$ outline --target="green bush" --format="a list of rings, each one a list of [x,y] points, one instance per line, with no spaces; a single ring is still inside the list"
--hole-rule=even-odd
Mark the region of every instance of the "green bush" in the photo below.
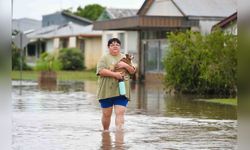
[[[45,53],[42,53],[40,57],[36,63],[35,70],[40,71],[56,71],[61,70],[62,66],[60,62],[54,55],[50,54],[49,55],[46,51]]]
[[[12,70],[20,70],[21,61],[20,57],[21,58],[20,54],[20,50],[16,47],[15,46],[14,44],[11,45],[12,51]],[[22,60],[22,69],[25,70],[31,70],[33,69],[29,66],[27,64],[25,60],[25,58],[23,55]]]
[[[62,64],[62,69],[65,70],[81,70],[85,68],[84,65],[84,59],[83,55],[79,49],[73,48],[64,48],[66,49],[61,49],[59,52],[58,60],[59,58],[59,60]]]
[[[236,57],[237,43],[237,39],[234,35],[227,34],[219,30],[218,30],[208,35],[203,35],[189,31],[178,33],[171,33],[168,37],[170,44],[170,48],[166,55],[164,59],[164,64],[166,72],[165,79],[165,83],[167,88],[176,90],[182,92],[208,94],[231,95],[235,95],[236,91],[237,82],[236,73],[237,61]]]

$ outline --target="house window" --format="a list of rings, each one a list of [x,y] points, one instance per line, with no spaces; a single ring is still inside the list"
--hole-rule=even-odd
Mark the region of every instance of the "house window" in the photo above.
[[[36,45],[32,44],[28,44],[27,49],[27,55],[30,56],[35,56],[36,54]]]
[[[63,48],[67,48],[68,46],[68,38],[61,38],[60,41],[60,46],[58,47]]]
[[[125,33],[120,33],[119,32],[118,37],[121,42],[121,52],[124,53],[125,53]]]
[[[113,37],[112,34],[108,34],[106,35],[107,39],[107,43],[106,41],[107,44],[109,40]]]
[[[168,49],[168,45],[166,39],[162,40],[145,40],[146,44],[144,48],[145,54],[145,67],[146,71],[161,72],[164,70],[163,60],[165,56],[166,52]]]
[[[79,42],[79,47],[82,53],[84,54],[85,52],[85,41],[83,40],[79,40],[80,44]]]
[[[146,71],[158,71],[158,67],[159,53],[159,42],[153,41],[149,41],[147,42],[146,53]]]

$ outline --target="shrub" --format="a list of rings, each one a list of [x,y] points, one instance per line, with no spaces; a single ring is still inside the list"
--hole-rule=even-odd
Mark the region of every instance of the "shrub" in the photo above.
[[[168,37],[170,44],[170,50],[166,54],[164,60],[164,64],[166,72],[165,79],[166,87],[177,90],[177,91],[186,92],[206,94],[215,94],[226,95],[235,94],[236,90],[236,73],[237,61],[236,57],[237,43],[237,39],[232,35],[226,34],[219,30],[204,36],[199,33],[195,33],[190,31],[178,33],[171,33]]]
[[[50,54],[49,55],[46,51],[45,53],[42,53],[39,59],[36,63],[35,70],[40,71],[56,71],[61,69],[62,67],[62,66],[60,62],[54,55]]]
[[[73,48],[64,48],[66,49],[61,49],[59,52],[58,60],[59,58],[59,60],[62,64],[62,69],[65,70],[81,70],[85,68],[84,65],[84,59],[83,55],[79,49]]]
[[[12,51],[12,70],[20,70],[21,68],[20,69],[21,65],[21,61],[20,57],[21,58],[20,54],[20,50],[16,47],[15,46],[14,44],[11,45]],[[33,69],[29,66],[27,64],[25,60],[25,58],[23,55],[22,60],[22,69],[25,70],[30,70]]]

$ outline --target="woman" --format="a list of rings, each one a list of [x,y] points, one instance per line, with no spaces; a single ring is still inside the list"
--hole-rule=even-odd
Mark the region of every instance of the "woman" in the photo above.
[[[125,112],[128,102],[130,99],[130,82],[129,84],[130,75],[135,73],[135,67],[131,66],[124,62],[120,61],[125,55],[120,53],[120,48],[121,44],[120,40],[116,38],[113,38],[109,40],[107,45],[109,50],[109,53],[103,56],[102,56],[97,65],[97,75],[99,75],[98,84],[97,99],[99,100],[102,110],[102,123],[104,131],[108,131],[109,129],[113,107],[116,116],[115,121],[116,129],[119,130],[123,128],[124,122],[124,116]],[[123,79],[125,80],[126,94],[122,96],[119,94],[118,85],[118,81]],[[125,74],[125,75],[120,72],[114,72],[114,68],[115,66],[119,68],[123,68],[127,70],[128,74]]]

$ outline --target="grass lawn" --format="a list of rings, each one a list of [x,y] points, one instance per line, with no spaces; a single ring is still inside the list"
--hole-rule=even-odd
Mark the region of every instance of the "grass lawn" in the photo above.
[[[215,103],[225,104],[237,106],[237,99],[235,98],[227,98],[229,99],[226,98],[224,99],[204,99],[206,100],[202,99],[202,101],[203,101]]]
[[[97,76],[96,76],[95,72],[91,71],[58,71],[57,74],[58,80],[63,81],[76,81],[93,80],[91,81],[97,80]],[[22,74],[22,79],[25,80],[37,80],[40,72],[38,71],[23,71]],[[20,72],[18,71],[12,71],[11,74],[11,79],[14,80],[19,80],[20,78]]]

